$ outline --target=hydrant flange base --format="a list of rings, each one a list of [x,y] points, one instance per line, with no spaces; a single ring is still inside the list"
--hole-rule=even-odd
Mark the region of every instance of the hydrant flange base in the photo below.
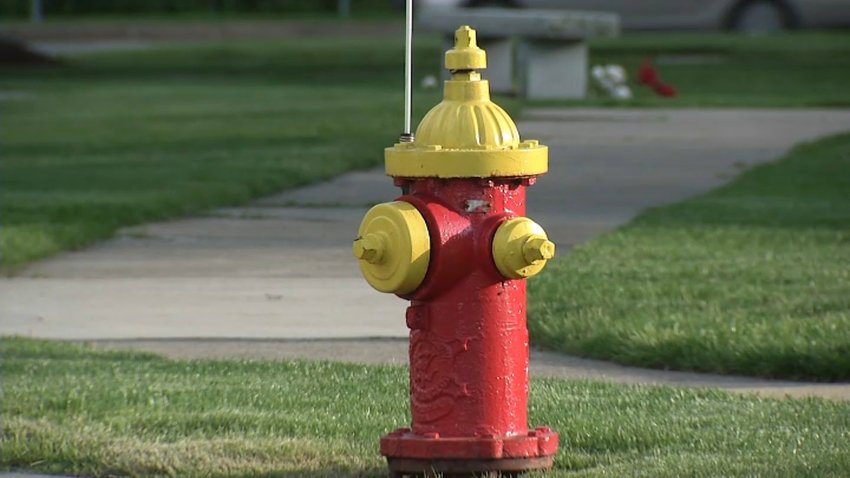
[[[413,178],[435,177],[440,178],[470,178],[523,177],[543,175],[548,171],[548,147],[538,145],[534,142],[516,149],[491,150],[485,149],[465,150],[422,149],[408,143],[385,149],[385,169],[387,174],[394,177]]]
[[[426,476],[433,476],[439,474],[454,476],[479,476],[484,473],[519,473],[550,469],[554,463],[554,455],[523,458],[508,458],[493,460],[424,460],[404,458],[387,458],[388,466],[392,477],[409,475]]]
[[[389,433],[381,438],[380,446],[381,454],[390,458],[433,459],[437,456],[441,459],[466,460],[494,460],[510,458],[525,458],[554,455],[558,449],[559,435],[547,427],[541,427],[523,433],[511,436],[480,436],[458,437],[426,436],[417,435],[405,427]]]

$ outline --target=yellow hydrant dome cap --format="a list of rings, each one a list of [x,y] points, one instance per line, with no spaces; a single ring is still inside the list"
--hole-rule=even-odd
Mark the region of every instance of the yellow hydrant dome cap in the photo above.
[[[514,121],[501,107],[491,101],[488,82],[482,79],[478,69],[486,68],[486,52],[477,46],[476,32],[468,26],[461,26],[455,33],[455,45],[445,56],[446,66],[453,75],[444,83],[444,100],[434,107],[422,120],[417,128],[414,143],[399,143],[385,151],[386,169],[389,175],[399,177],[521,177],[544,174],[548,168],[548,148],[533,140],[522,141]]]

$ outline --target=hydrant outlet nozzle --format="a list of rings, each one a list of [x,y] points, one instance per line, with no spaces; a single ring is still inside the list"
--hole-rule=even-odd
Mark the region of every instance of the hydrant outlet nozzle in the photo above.
[[[553,258],[555,254],[555,244],[547,239],[545,236],[530,236],[523,246],[522,252],[524,257],[528,262],[530,264],[536,264],[542,261],[546,261]]]
[[[380,234],[374,233],[370,233],[356,239],[353,243],[352,249],[354,254],[358,259],[363,260],[371,264],[378,264],[382,261],[386,247],[386,240]]]

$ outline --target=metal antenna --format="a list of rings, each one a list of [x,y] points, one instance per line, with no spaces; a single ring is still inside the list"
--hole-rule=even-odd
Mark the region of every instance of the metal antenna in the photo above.
[[[405,40],[405,61],[404,112],[404,130],[400,137],[400,142],[414,142],[414,136],[411,125],[412,111],[412,52],[413,30],[413,0],[406,0]]]

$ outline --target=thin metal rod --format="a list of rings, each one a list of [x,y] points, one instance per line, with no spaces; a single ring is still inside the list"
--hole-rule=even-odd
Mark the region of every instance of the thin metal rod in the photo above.
[[[351,10],[351,0],[338,0],[338,15],[341,17],[346,18],[350,16]]]
[[[42,23],[43,19],[43,4],[42,0],[31,0],[31,23],[38,24]]]
[[[413,0],[406,0],[405,48],[405,60],[404,113],[404,127],[403,138],[412,138],[412,129],[411,125],[412,121],[412,53],[413,31]]]

